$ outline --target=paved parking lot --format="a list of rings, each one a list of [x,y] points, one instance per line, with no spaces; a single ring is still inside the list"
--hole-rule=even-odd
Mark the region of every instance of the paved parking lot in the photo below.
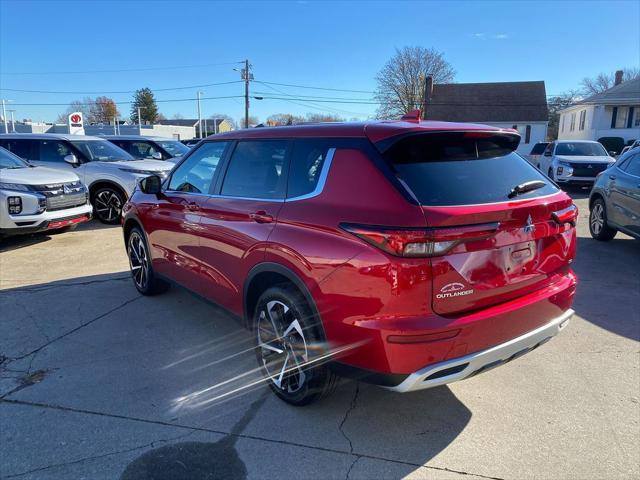
[[[361,383],[342,382],[335,395],[311,407],[295,408],[278,401],[257,378],[249,334],[219,309],[177,287],[156,298],[139,297],[130,280],[120,229],[92,223],[72,233],[26,237],[7,241],[0,246],[0,478],[70,479],[341,478],[517,479],[530,478],[640,478],[640,242],[621,235],[609,243],[597,243],[588,236],[586,196],[576,194],[581,213],[576,270],[580,278],[573,322],[559,337],[529,355],[493,371],[453,385],[405,395],[396,394]]]

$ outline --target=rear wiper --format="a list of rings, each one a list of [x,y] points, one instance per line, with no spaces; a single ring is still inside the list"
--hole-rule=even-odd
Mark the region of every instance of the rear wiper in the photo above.
[[[525,182],[516,186],[512,189],[508,195],[508,198],[512,198],[518,195],[528,192],[542,188],[547,185],[544,181],[538,180],[534,180],[532,181]]]

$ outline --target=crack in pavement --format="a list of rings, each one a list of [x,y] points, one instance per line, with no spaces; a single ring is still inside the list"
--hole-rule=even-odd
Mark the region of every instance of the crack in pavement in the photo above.
[[[190,431],[206,432],[244,439],[262,441],[275,444],[284,445],[336,454],[347,455],[353,455],[351,452],[334,448],[315,446],[284,440],[273,439],[250,434],[229,432],[210,428],[191,426],[159,420],[153,420],[116,414],[101,412],[36,402],[0,398],[0,406],[3,403],[40,408],[44,408],[68,412],[92,415],[109,418],[113,418],[148,424],[165,426],[186,429]],[[442,467],[438,467],[373,455],[361,453],[357,455],[361,458],[388,462],[418,468],[422,468],[430,470],[443,471],[465,475],[474,475],[480,478],[491,480],[505,480],[504,478],[485,475]]]
[[[359,394],[359,382],[356,382],[356,387],[353,398],[350,405],[345,414],[339,426],[339,430],[342,435],[349,443],[350,455],[354,455],[354,449],[352,441],[348,435],[344,432],[344,426],[348,418],[353,411],[356,407],[357,403],[357,399]],[[350,466],[348,470],[345,478],[348,480],[352,470],[356,463],[360,460],[361,456],[356,455],[356,457]]]

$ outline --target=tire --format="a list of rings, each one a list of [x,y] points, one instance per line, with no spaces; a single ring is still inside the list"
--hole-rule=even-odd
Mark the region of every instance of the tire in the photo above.
[[[555,181],[554,175],[553,172],[553,168],[551,167],[549,167],[548,172],[548,176],[551,180]]]
[[[266,381],[275,394],[282,400],[294,406],[308,405],[333,392],[337,378],[327,365],[319,360],[326,351],[324,333],[319,319],[313,312],[303,295],[290,284],[280,284],[268,289],[259,297],[253,317],[253,330],[256,341],[256,357]]]
[[[120,221],[121,213],[125,200],[124,193],[115,187],[107,186],[106,187],[102,187],[95,191],[92,196],[92,202],[94,209],[95,216],[101,223],[108,224],[118,224]]]
[[[131,231],[127,239],[127,253],[129,260],[131,271],[132,279],[137,290],[143,295],[149,296],[161,293],[167,290],[169,283],[157,278],[153,271],[148,248],[146,240],[144,235],[138,227],[134,227]]]
[[[599,241],[607,241],[612,240],[615,236],[618,230],[609,227],[607,223],[606,204],[602,198],[596,198],[591,206],[589,218],[589,228],[592,238]]]

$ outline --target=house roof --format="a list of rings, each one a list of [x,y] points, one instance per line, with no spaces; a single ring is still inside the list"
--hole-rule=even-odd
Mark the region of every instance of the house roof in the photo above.
[[[162,125],[187,126],[194,127],[198,125],[198,119],[167,119],[163,120],[160,120],[155,123]],[[213,126],[214,119],[208,118],[207,119],[203,118],[202,121],[204,125],[206,119],[207,126]],[[216,126],[217,126],[224,122],[227,119],[219,118],[215,118]]]
[[[593,95],[579,102],[581,104],[591,104],[640,103],[640,76],[638,78],[624,82],[598,94]]]
[[[427,108],[425,119],[459,122],[503,122],[548,121],[548,115],[545,85],[544,81],[528,81],[520,82],[434,84],[431,101]]]

